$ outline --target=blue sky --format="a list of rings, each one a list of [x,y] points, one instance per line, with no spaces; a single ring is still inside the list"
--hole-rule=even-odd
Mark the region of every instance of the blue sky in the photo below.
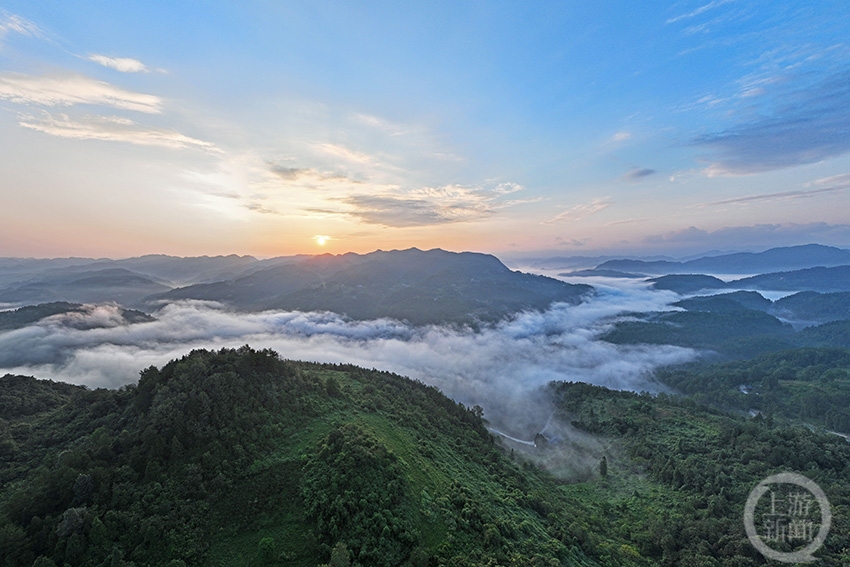
[[[35,2],[12,0],[0,5],[0,256],[129,256],[149,253],[274,255],[419,247],[483,251],[506,255],[633,253],[682,255],[711,250],[752,249],[816,242],[850,247],[850,5],[845,2],[767,2],[736,0],[632,2]]]

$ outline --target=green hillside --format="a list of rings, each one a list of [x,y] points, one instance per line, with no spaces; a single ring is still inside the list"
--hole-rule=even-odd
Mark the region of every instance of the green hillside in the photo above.
[[[281,361],[273,352],[241,350],[197,351],[160,369],[145,369],[138,385],[117,391],[93,390],[7,375],[0,383],[22,397],[46,400],[23,404],[41,411],[4,412],[0,425],[0,545],[7,566],[46,565],[316,565],[330,560],[333,547],[343,543],[353,565],[598,565],[600,547],[588,544],[579,548],[576,539],[562,531],[569,514],[563,497],[536,468],[510,461],[485,428],[478,409],[466,409],[431,387],[391,374],[348,366],[333,366]],[[631,560],[609,564],[642,565],[650,563]],[[614,536],[611,546],[623,544]]]
[[[582,383],[560,383],[550,386],[562,419],[569,419],[578,429],[607,438],[611,446],[605,465],[607,475],[600,481],[563,486],[563,491],[572,501],[585,507],[568,528],[575,534],[583,534],[592,541],[598,531],[630,539],[629,548],[666,566],[734,566],[781,565],[764,559],[750,544],[744,532],[743,513],[748,494],[759,481],[774,473],[795,471],[815,481],[828,496],[833,515],[832,526],[823,548],[815,554],[821,566],[846,566],[850,560],[850,520],[846,512],[850,503],[850,444],[841,436],[775,422],[771,418],[735,416],[696,404],[693,399],[612,391]]]
[[[747,493],[767,474],[795,469],[816,481],[828,495],[834,510],[833,531],[817,555],[825,566],[847,565],[849,555],[850,445],[843,438],[768,418],[734,415],[697,405],[693,399],[612,391],[584,384],[552,383],[548,392],[562,431],[522,453],[502,446],[487,430],[479,408],[467,408],[445,397],[437,389],[393,374],[346,365],[323,365],[280,360],[274,352],[243,349],[193,352],[162,367],[143,370],[138,384],[118,390],[97,390],[17,376],[0,378],[0,545],[4,566],[305,566],[331,565],[376,566],[752,566],[768,564],[748,542],[741,520]],[[783,367],[793,374],[819,364],[843,365],[847,352],[790,358]],[[556,470],[591,468],[581,481],[541,470],[542,462]]]
[[[822,348],[805,348],[766,354],[752,360],[731,362],[715,365],[694,365],[665,370],[659,373],[659,379],[670,386],[699,400],[720,407],[745,411],[758,411],[788,421],[812,424],[850,434],[850,351],[844,349]]]
[[[791,348],[801,343],[799,333],[795,333],[790,325],[784,324],[777,318],[761,311],[745,308],[721,297],[713,302],[714,311],[703,311],[688,304],[689,311],[675,311],[652,313],[633,314],[631,318],[619,322],[610,330],[602,335],[600,339],[617,344],[669,344],[712,351],[726,358],[740,358],[756,356],[761,353]],[[716,308],[722,303],[722,308]]]
[[[827,293],[803,292],[772,302],[755,292],[738,291],[719,295],[693,297],[681,300],[672,305],[685,311],[632,313],[616,322],[613,327],[601,336],[603,340],[618,344],[669,344],[699,349],[716,358],[731,360],[754,357],[766,353],[801,347],[827,347],[850,348],[850,335],[847,317],[848,293]],[[798,327],[796,331],[787,320],[793,321]]]

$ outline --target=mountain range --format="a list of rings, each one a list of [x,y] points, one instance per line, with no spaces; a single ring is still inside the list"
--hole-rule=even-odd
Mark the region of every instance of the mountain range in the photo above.
[[[474,325],[497,321],[523,311],[545,310],[554,302],[578,303],[592,292],[591,287],[509,269],[496,256],[469,252],[455,253],[437,249],[425,251],[414,249],[356,254],[280,257],[262,260],[249,256],[229,256],[182,258],[154,255],[119,260],[72,258],[51,260],[0,258],[0,303],[8,308],[58,302],[81,304],[116,303],[125,308],[152,312],[164,303],[180,300],[212,301],[239,311],[285,310],[334,312],[356,320],[391,318],[407,321],[415,325],[448,324]],[[740,253],[706,256],[680,262],[669,260],[608,259],[594,268],[563,275],[590,275],[638,279],[648,273],[662,275],[648,280],[656,288],[689,295],[705,290],[736,290],[811,291],[821,293],[850,292],[850,250],[814,244],[770,249],[759,253]],[[730,281],[722,280],[709,274],[759,274]],[[551,265],[570,263],[570,258],[554,258]],[[579,257],[572,265],[580,265],[595,258]]]
[[[262,261],[251,257],[181,258],[153,256],[117,261],[97,261],[76,263],[41,261],[5,262],[5,269],[19,277],[16,282],[5,273],[6,285],[0,292],[0,302],[14,306],[61,301],[84,303],[114,302],[126,307],[152,310],[163,303],[178,300],[215,301],[237,310],[250,311],[270,310],[331,311],[356,319],[396,318],[417,325],[444,323],[471,324],[496,321],[522,311],[545,309],[554,302],[578,303],[592,290],[591,286],[570,284],[551,278],[511,270],[494,256],[469,252],[457,253],[438,250],[423,251],[415,249],[355,254],[285,257]],[[190,281],[189,285],[177,287],[175,281]]]
[[[762,274],[768,272],[790,271],[818,267],[830,267],[850,265],[850,250],[816,244],[807,244],[798,246],[773,248],[759,253],[745,252],[702,257],[683,262],[664,260],[651,261],[630,259],[620,259],[608,260],[595,267],[599,269],[658,275],[663,274],[701,274],[705,273],[720,274]]]
[[[756,275],[727,282],[713,276],[701,274],[672,274],[646,279],[657,289],[674,291],[680,294],[690,294],[705,290],[737,289],[773,291],[810,291],[823,293],[842,292],[850,291],[850,266],[839,266],[829,268],[821,267],[809,268],[787,272],[779,272]]]

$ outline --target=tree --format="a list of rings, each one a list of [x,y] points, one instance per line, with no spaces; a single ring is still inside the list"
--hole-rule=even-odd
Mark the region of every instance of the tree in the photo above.
[[[338,542],[332,549],[329,563],[320,565],[319,567],[350,567],[350,562],[349,551],[344,542]]]
[[[341,397],[341,394],[339,382],[332,376],[327,379],[325,386],[328,396],[332,397],[337,398]]]
[[[276,544],[274,538],[270,537],[265,537],[260,540],[258,547],[261,558],[266,564],[273,563],[276,559],[277,554],[276,551]]]
[[[608,468],[607,457],[603,456],[599,464],[599,472],[602,477],[607,477],[608,472]]]

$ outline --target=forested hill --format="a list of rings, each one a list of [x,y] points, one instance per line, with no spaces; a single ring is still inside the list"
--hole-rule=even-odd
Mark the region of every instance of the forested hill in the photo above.
[[[464,408],[433,388],[392,374],[353,367],[280,361],[273,352],[245,349],[215,352],[197,351],[160,369],[150,368],[142,372],[138,385],[120,390],[94,390],[14,376],[0,378],[0,546],[5,566],[196,565],[293,565],[309,567],[344,557],[363,567],[411,565],[598,565],[604,550],[589,542],[582,546],[562,529],[570,522],[562,495],[535,470],[510,461],[485,428],[478,410]],[[23,401],[9,412],[9,401],[17,396]],[[645,565],[649,562],[629,561],[623,564]]]
[[[357,319],[394,318],[418,325],[425,324],[492,322],[525,310],[544,310],[554,302],[577,303],[592,290],[591,286],[571,284],[543,276],[512,271],[494,256],[471,252],[455,253],[437,249],[425,251],[414,249],[378,252],[361,255],[351,253],[337,256],[327,255],[302,258],[282,265],[267,268],[230,280],[184,287],[150,297],[152,301],[162,300],[193,299],[218,301],[242,310],[278,309],[308,311],[332,311]]]
[[[575,427],[566,439],[545,438],[523,455],[504,448],[487,430],[479,408],[464,408],[431,387],[393,374],[354,367],[282,361],[273,351],[238,350],[196,351],[163,367],[143,370],[138,384],[118,390],[95,390],[18,376],[0,377],[0,545],[4,567],[107,566],[286,566],[349,565],[357,567],[516,566],[754,566],[766,564],[744,534],[742,515],[747,493],[767,474],[797,469],[820,483],[837,512],[850,506],[850,445],[843,438],[767,419],[728,415],[698,406],[692,400],[612,391],[583,384],[554,383],[548,390],[561,421]],[[845,566],[850,559],[847,516],[836,512],[831,535],[817,556],[826,567]],[[581,478],[555,478],[538,469],[537,464],[581,459],[590,472]],[[582,453],[574,449],[583,443],[596,449]],[[821,360],[800,357],[800,365]],[[681,384],[694,380],[677,374]]]

